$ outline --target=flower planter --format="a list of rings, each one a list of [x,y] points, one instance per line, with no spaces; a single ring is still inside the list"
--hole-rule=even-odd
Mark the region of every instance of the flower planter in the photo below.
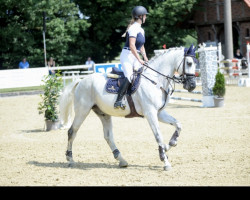
[[[55,130],[60,128],[60,123],[58,119],[58,106],[60,93],[63,86],[61,76],[59,72],[52,76],[50,75],[45,76],[43,80],[42,80],[44,83],[43,87],[44,93],[40,95],[42,99],[42,101],[38,103],[38,108],[39,114],[44,114],[45,122],[45,131]]]
[[[221,97],[214,96],[214,107],[223,107],[224,105],[224,99],[225,98]]]
[[[45,120],[46,129],[44,130],[48,131],[53,130],[57,130],[59,127],[59,121],[54,122],[50,120]]]

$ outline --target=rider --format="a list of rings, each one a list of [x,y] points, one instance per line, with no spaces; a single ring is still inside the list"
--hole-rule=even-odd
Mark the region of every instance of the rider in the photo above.
[[[114,108],[118,108],[125,109],[125,105],[121,103],[124,96],[127,90],[129,85],[130,85],[133,72],[133,67],[138,68],[139,68],[141,64],[142,66],[146,60],[147,63],[148,59],[144,48],[145,38],[144,31],[141,26],[145,22],[146,18],[146,16],[148,13],[146,8],[142,6],[137,6],[133,8],[132,13],[132,19],[126,31],[123,36],[124,38],[126,35],[126,42],[124,47],[121,52],[120,59],[124,73],[125,77],[125,80],[121,86],[118,92],[118,95],[116,101],[114,105]],[[143,56],[144,61],[140,58],[139,53]]]

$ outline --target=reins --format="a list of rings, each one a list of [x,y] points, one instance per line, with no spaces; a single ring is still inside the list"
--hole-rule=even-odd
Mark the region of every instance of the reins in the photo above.
[[[175,89],[175,84],[174,85],[174,86],[171,85],[170,80],[171,80],[175,83],[181,83],[183,82],[182,77],[181,79],[176,77],[175,76],[171,77],[167,75],[165,75],[152,68],[147,64],[149,63],[147,63],[142,64],[146,67],[159,74],[162,76],[167,79],[172,88],[171,94],[170,94],[171,96]],[[169,88],[167,91],[161,86],[159,87],[165,95],[165,99],[163,104],[161,108],[158,110],[162,110],[165,106],[167,101],[167,97],[169,93]],[[139,73],[153,84],[156,85],[158,85],[156,84],[158,83],[153,80],[149,78],[142,73],[143,71],[143,70]],[[136,73],[138,73],[137,71]]]
[[[172,89],[170,94],[171,96],[175,89],[175,83],[184,83],[186,78],[186,76],[193,76],[193,74],[189,74],[185,73],[185,60],[187,55],[185,53],[184,57],[178,67],[177,70],[178,71],[182,63],[183,63],[183,73],[178,77],[177,77],[174,75],[171,77],[167,75],[163,74],[160,72],[150,67],[146,61],[143,65],[143,66],[150,69],[151,70],[162,76],[167,79]],[[165,95],[165,100],[163,105],[160,109],[160,110],[164,108],[166,104],[168,93],[169,95],[169,88],[167,91],[161,86],[159,87]],[[152,84],[157,85],[157,82],[156,82],[143,74],[143,69],[140,73],[139,71],[140,74],[152,83]],[[170,81],[173,81],[174,85],[172,85]],[[134,72],[137,73],[139,72]],[[189,54],[188,56],[190,56]],[[193,57],[192,55],[191,57]]]
[[[158,110],[161,110],[165,107],[167,99],[168,93],[169,95],[169,90],[167,91],[161,86],[160,88],[165,95],[165,99],[163,104],[161,108]],[[142,76],[149,80],[152,84],[157,85],[157,83],[143,74],[141,73]],[[174,88],[171,93],[171,96],[174,91]]]
[[[147,64],[149,63],[145,63],[142,65],[148,68],[160,75],[167,79],[168,81],[171,80],[175,83],[181,83],[183,82],[183,78],[181,77],[176,77],[175,75],[172,77],[171,77],[167,75],[165,75],[158,71],[152,68]],[[151,81],[154,85],[157,85],[157,83],[149,78],[143,74],[140,74],[143,76],[147,79]],[[178,70],[179,68],[182,63],[184,59],[183,59],[179,66],[178,65]]]
[[[167,75],[165,75],[158,71],[152,68],[147,64],[149,63],[145,63],[142,65],[150,69],[155,72],[164,77],[169,81],[169,79],[173,81],[175,83],[183,83],[185,79],[185,76],[193,76],[193,74],[189,74],[185,73],[185,62],[186,56],[192,57],[195,58],[195,56],[190,55],[186,55],[185,53],[184,57],[177,68],[177,72],[178,71],[182,63],[183,63],[183,73],[179,76],[181,77],[176,77],[175,75],[172,77],[171,77]],[[157,85],[157,83],[145,76],[146,75],[140,74],[142,75],[149,80],[154,84]]]

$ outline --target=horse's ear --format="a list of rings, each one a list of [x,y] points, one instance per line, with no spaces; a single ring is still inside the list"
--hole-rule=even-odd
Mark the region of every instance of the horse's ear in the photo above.
[[[192,53],[195,54],[195,52],[197,49],[197,47],[195,45],[192,50]]]
[[[189,48],[185,48],[184,53],[185,51],[185,55],[189,55],[192,51],[192,49],[193,45],[192,44]]]
[[[190,53],[192,53],[193,49],[193,45],[192,43],[188,51]]]
[[[197,50],[197,46],[194,46],[193,50],[196,51]]]

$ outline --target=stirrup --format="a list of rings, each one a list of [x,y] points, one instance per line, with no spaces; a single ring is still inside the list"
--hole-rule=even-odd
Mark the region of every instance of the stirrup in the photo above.
[[[122,108],[120,109],[125,110],[126,106],[126,105],[121,102],[123,101],[117,101],[116,103],[115,101],[114,108],[117,109]]]

